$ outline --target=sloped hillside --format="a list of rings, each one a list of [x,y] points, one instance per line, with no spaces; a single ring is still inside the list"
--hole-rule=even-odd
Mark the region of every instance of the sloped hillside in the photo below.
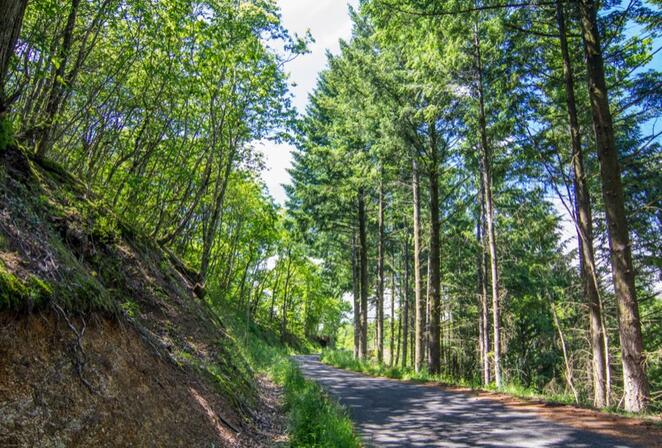
[[[194,447],[269,446],[284,428],[276,419],[275,400],[264,401],[259,382],[219,320],[207,308],[203,299],[196,294],[196,274],[144,236],[122,223],[80,183],[58,167],[32,161],[16,148],[0,153],[0,446],[74,447],[79,446],[189,446]]]

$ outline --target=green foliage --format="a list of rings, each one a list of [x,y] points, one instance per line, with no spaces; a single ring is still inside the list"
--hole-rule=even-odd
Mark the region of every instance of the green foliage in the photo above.
[[[49,284],[35,276],[30,276],[25,282],[6,270],[0,262],[0,310],[19,312],[37,310],[47,305],[53,294],[53,290]]]
[[[418,372],[409,367],[403,368],[399,366],[389,366],[389,364],[379,363],[373,359],[367,360],[362,360],[354,358],[351,352],[344,350],[339,350],[329,349],[323,351],[321,357],[321,361],[332,366],[357,372],[363,373],[367,375],[383,377],[419,382],[434,382],[446,385],[452,385],[464,387],[477,388],[481,385],[477,382],[468,381],[462,378],[454,378],[445,374],[432,375],[425,368]]]
[[[357,291],[358,195],[366,198],[368,279],[371,294],[377,277],[379,192],[384,189],[387,266],[387,295],[396,294],[395,315],[386,320],[387,353],[390,334],[404,329],[403,301],[409,299],[409,330],[413,325],[412,163],[417,165],[422,216],[421,271],[423,286],[430,275],[432,211],[441,215],[441,379],[475,385],[480,377],[481,354],[478,349],[481,289],[477,278],[484,278],[489,295],[492,279],[486,262],[491,258],[486,241],[482,178],[489,170],[494,207],[501,346],[501,368],[506,383],[525,392],[559,397],[562,402],[574,388],[580,402],[592,396],[589,318],[577,266],[577,239],[570,219],[576,214],[571,147],[561,52],[554,8],[489,8],[459,14],[459,2],[398,2],[402,10],[384,8],[381,1],[366,0],[352,15],[354,27],[351,40],[341,43],[341,54],[330,56],[328,67],[321,75],[304,118],[287,203],[312,252],[329,266],[347,293]],[[652,62],[659,33],[649,26],[655,9],[647,2],[623,11],[617,2],[606,2],[600,12],[610,93],[622,168],[641,306],[644,341],[654,399],[659,400],[660,379],[658,326],[660,221],[651,206],[659,189],[659,138],[652,123],[659,118],[660,97],[653,87],[661,75]],[[567,17],[570,61],[575,70],[576,104],[585,160],[585,175],[593,206],[596,257],[605,326],[609,340],[612,378],[621,377],[618,319],[612,287],[604,209],[602,204],[589,95],[584,81],[585,67],[577,10],[561,5]],[[409,377],[410,351],[405,368],[389,369],[371,362],[361,363],[348,359],[334,361],[357,370],[396,377]],[[621,398],[621,385],[612,381],[611,401]],[[431,203],[433,177],[440,191],[438,203]],[[372,346],[378,346],[372,322],[367,330]],[[403,337],[387,355],[397,359]],[[627,31],[638,24],[647,29],[640,35]],[[488,316],[489,341],[493,341],[493,320]],[[343,334],[343,341],[353,344],[353,334]],[[493,364],[494,350],[487,350],[488,363]],[[574,378],[572,386],[565,377],[569,372]]]
[[[330,398],[326,394],[317,384],[304,378],[290,357],[291,351],[279,343],[276,335],[269,330],[252,324],[246,333],[240,314],[234,316],[224,313],[224,319],[230,332],[237,342],[235,349],[238,355],[245,358],[253,371],[268,375],[271,379],[284,388],[285,394],[285,408],[288,414],[288,428],[290,447],[317,447],[322,448],[349,447],[360,447],[359,439],[354,433],[351,421],[344,410]]]
[[[360,443],[353,431],[351,422],[344,411],[343,411],[325,395],[320,386],[313,382],[306,380],[294,366],[290,365],[285,374],[284,383],[286,394],[286,400],[290,421],[290,442],[293,447],[359,447]]]
[[[128,317],[133,318],[137,317],[140,311],[140,308],[138,304],[130,300],[127,300],[120,305],[121,309],[125,312]]]
[[[14,133],[12,124],[8,117],[4,114],[0,114],[0,153],[6,148],[13,145],[15,143],[14,138]]]
[[[243,357],[264,368],[279,357],[253,336],[266,328],[270,339],[305,351],[312,339],[335,342],[350,306],[344,298],[357,291],[358,202],[365,199],[367,239],[364,249],[371,290],[376,274],[377,248],[384,242],[390,294],[398,299],[390,324],[405,329],[402,303],[407,299],[413,326],[412,181],[415,167],[421,193],[423,284],[433,240],[439,239],[442,314],[443,365],[438,379],[474,385],[480,375],[477,345],[481,290],[476,278],[487,278],[482,180],[487,171],[495,203],[496,235],[504,374],[508,383],[527,390],[566,394],[563,348],[567,348],[580,399],[591,395],[588,319],[574,257],[560,218],[562,206],[573,210],[572,158],[555,9],[541,5],[518,8],[480,8],[470,14],[456,12],[462,2],[400,0],[399,6],[410,14],[367,0],[352,14],[354,33],[320,76],[304,118],[299,121],[292,106],[285,63],[305,50],[310,37],[293,36],[283,27],[277,1],[177,0],[123,2],[102,0],[74,3],[38,0],[29,2],[20,41],[3,90],[19,94],[0,124],[0,152],[13,143],[13,125],[23,148],[43,148],[48,159],[24,164],[36,179],[1,186],[7,205],[22,231],[53,251],[61,267],[52,286],[2,273],[3,306],[12,309],[51,297],[70,310],[139,313],[138,298],[124,292],[133,283],[120,255],[129,245],[147,260],[135,269],[151,276],[179,277],[173,263],[218,315],[236,314],[236,346],[249,345],[249,352],[234,360],[241,382],[251,376]],[[649,376],[653,387],[654,409],[659,409],[662,378],[659,283],[661,252],[659,141],[654,124],[660,113],[660,71],[652,64],[660,34],[654,2],[638,2],[624,10],[614,1],[601,4],[600,20],[617,144],[621,160]],[[614,378],[620,377],[616,306],[609,278],[607,230],[600,190],[587,82],[578,82],[586,70],[576,9],[562,2],[567,18],[571,65],[576,66],[576,97],[586,165],[586,180],[593,206],[597,267]],[[265,139],[297,143],[286,211],[273,202],[258,175],[265,162],[253,143]],[[395,377],[418,378],[409,367],[389,368],[326,354],[331,359],[363,371]],[[281,380],[307,397],[293,408],[306,408],[316,393],[284,365]],[[201,366],[226,393],[251,393],[214,366]],[[385,191],[385,242],[377,235],[380,191]],[[63,38],[62,26],[77,6],[71,39]],[[174,257],[159,257],[156,243],[171,248]],[[440,216],[440,232],[432,232],[432,213]],[[301,413],[297,425],[317,432]],[[151,284],[150,294],[166,295],[162,285]],[[439,196],[434,204],[432,184],[438,184]],[[611,399],[620,396],[620,386],[615,383]],[[15,249],[9,240],[1,250]]]

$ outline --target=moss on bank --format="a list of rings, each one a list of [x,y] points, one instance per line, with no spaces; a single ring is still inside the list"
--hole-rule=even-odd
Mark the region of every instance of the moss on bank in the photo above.
[[[30,311],[43,307],[48,303],[53,293],[52,287],[46,282],[35,276],[30,275],[26,281],[22,280],[15,275],[7,271],[3,263],[0,261],[0,311],[13,311],[17,312]]]

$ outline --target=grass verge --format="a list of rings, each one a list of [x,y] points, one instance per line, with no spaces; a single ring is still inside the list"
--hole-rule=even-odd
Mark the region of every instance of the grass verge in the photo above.
[[[657,413],[656,408],[652,408],[645,414],[633,414],[614,407],[603,409],[596,409],[587,402],[576,403],[573,396],[568,394],[557,394],[543,393],[527,387],[511,384],[507,384],[499,388],[492,384],[485,386],[479,383],[451,377],[444,375],[434,375],[425,370],[417,372],[412,368],[393,367],[370,360],[365,361],[354,359],[353,354],[346,350],[323,350],[320,361],[332,366],[361,373],[372,376],[377,376],[419,382],[428,382],[437,383],[448,386],[469,388],[473,390],[482,391],[497,392],[525,400],[531,400],[554,404],[572,405],[578,407],[592,409],[611,414],[629,417],[644,418],[656,417]],[[662,424],[659,420],[655,419],[651,422],[656,425]]]
[[[256,371],[267,375],[284,389],[285,401],[285,409],[288,414],[289,447],[312,447],[327,448],[343,447],[352,448],[361,446],[359,439],[354,432],[352,424],[345,410],[334,401],[314,382],[305,379],[295,364],[290,358],[291,353],[268,334],[254,326],[247,334],[243,333],[243,343],[239,344],[249,362]]]
[[[513,385],[507,385],[499,389],[492,385],[484,387],[479,383],[455,378],[442,374],[433,375],[424,369],[418,372],[411,368],[404,368],[397,366],[392,367],[369,360],[355,360],[351,352],[344,350],[324,350],[321,357],[322,362],[337,367],[374,376],[378,376],[420,382],[432,382],[450,386],[469,388],[475,390],[497,391],[520,398],[538,400],[552,403],[576,405],[572,396],[563,394],[542,394],[529,388]]]

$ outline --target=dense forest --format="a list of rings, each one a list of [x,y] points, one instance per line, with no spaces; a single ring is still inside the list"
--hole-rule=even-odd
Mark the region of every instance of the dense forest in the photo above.
[[[339,293],[326,282],[324,269],[307,259],[301,240],[285,214],[268,195],[258,175],[263,162],[253,143],[261,138],[288,139],[295,117],[282,64],[306,49],[306,42],[290,35],[281,25],[277,6],[271,1],[244,2],[238,7],[233,1],[44,1],[16,2],[11,0],[2,4],[3,11],[15,8],[15,16],[5,15],[2,30],[17,29],[25,7],[21,31],[15,46],[16,57],[8,59],[3,74],[5,120],[2,129],[38,158],[55,161],[99,193],[120,218],[178,254],[200,273],[200,283],[219,308],[228,304],[245,311],[247,319],[258,318],[287,334],[332,335],[340,319]],[[279,45],[277,52],[266,43]]]
[[[293,35],[285,28],[274,0],[0,0],[0,151],[20,151],[41,166],[70,173],[112,213],[112,220],[96,218],[94,232],[110,236],[118,222],[174,256],[194,281],[194,291],[217,316],[234,315],[246,327],[259,326],[295,348],[304,340],[350,350],[355,358],[427,373],[445,380],[502,388],[515,385],[553,395],[565,394],[579,404],[637,412],[662,410],[662,243],[660,115],[662,104],[659,58],[662,17],[659,0],[554,0],[550,1],[364,0],[351,13],[354,33],[328,61],[302,117],[293,106],[286,64],[306,52],[311,38]],[[276,204],[260,177],[266,162],[255,144],[264,139],[296,146],[286,206]],[[32,311],[33,303],[17,303],[2,295],[1,310]],[[0,228],[9,236],[10,198],[4,195]],[[78,305],[53,297],[54,308],[71,313]],[[129,298],[117,306],[130,316],[137,304]],[[2,257],[1,273],[22,274]],[[38,264],[47,273],[48,258]]]
[[[650,64],[659,49],[660,14],[643,2],[597,2],[436,2],[367,0],[353,16],[354,34],[322,74],[302,124],[302,135],[294,169],[289,206],[315,254],[341,272],[354,298],[353,334],[346,338],[357,356],[463,379],[497,385],[514,384],[573,395],[577,402],[592,401],[596,407],[620,406],[637,413],[651,404],[659,408],[661,381],[660,222],[660,133],[655,124],[660,112],[660,72]]]

